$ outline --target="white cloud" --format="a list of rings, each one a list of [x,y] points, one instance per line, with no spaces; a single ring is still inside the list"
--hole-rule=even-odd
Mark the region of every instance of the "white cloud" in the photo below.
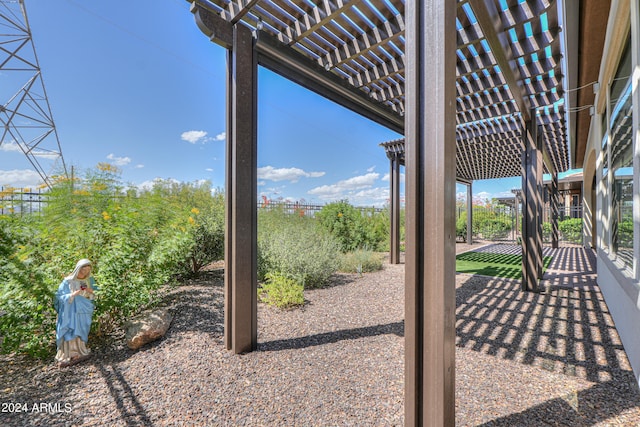
[[[5,142],[0,144],[0,151],[13,152],[22,152],[22,151],[16,142]]]
[[[316,196],[323,200],[336,200],[344,198],[350,199],[351,196],[355,196],[357,192],[367,189],[372,188],[374,184],[379,178],[380,174],[376,173],[367,173],[367,174],[346,179],[330,185],[325,185],[311,189],[307,193]]]
[[[153,189],[153,188],[156,183],[163,182],[171,182],[176,184],[180,184],[180,180],[179,182],[178,180],[171,178],[166,179],[157,177],[152,180],[148,180],[136,185],[137,188],[141,190],[149,190]]]
[[[514,193],[510,190],[506,191],[504,191],[497,193],[492,196],[492,198],[513,198],[515,197]]]
[[[375,170],[376,166],[372,166],[368,168],[367,171],[368,172],[373,172]]]
[[[190,130],[192,131],[187,131],[182,133],[181,135],[181,139],[190,143],[193,144],[200,142],[204,143],[206,140],[205,138],[208,132],[204,131]]]
[[[42,180],[39,174],[35,170],[25,169],[20,170],[16,169],[17,170],[0,170],[0,186],[20,188],[34,188],[42,184]]]
[[[209,172],[213,172],[215,170],[212,168],[206,168],[205,171]]]
[[[388,204],[390,198],[389,195],[389,188],[378,187],[360,191],[354,194],[349,196],[349,200],[351,204],[359,206],[368,206],[381,207]]]
[[[218,142],[226,140],[226,132],[222,132],[218,134],[214,137],[207,136],[209,132],[198,130],[192,130],[181,133],[181,139],[188,142],[192,144],[197,144],[199,143],[204,144],[211,141],[218,141]]]
[[[123,166],[128,164],[131,162],[131,158],[127,157],[118,157],[111,153],[106,158],[113,162],[116,166]]]
[[[293,184],[303,177],[310,178],[315,178],[324,176],[326,172],[307,172],[298,168],[275,168],[271,166],[266,166],[264,167],[258,168],[258,179],[261,179],[275,181],[289,181]]]
[[[40,149],[33,149],[29,152],[32,156],[46,159],[55,160],[60,157],[59,153]],[[23,153],[23,152],[19,145],[15,141],[0,143],[0,151],[10,152],[14,152]]]
[[[381,179],[382,181],[389,182],[390,180],[390,175],[389,173],[385,173],[385,174]],[[405,182],[405,175],[404,173],[400,173],[400,183]]]
[[[168,184],[169,183],[178,185],[188,181],[181,181],[174,178],[165,178],[157,177],[153,179],[145,181],[134,186],[140,190],[149,190],[153,189],[154,185],[160,183]],[[198,179],[200,180],[190,181],[188,182],[196,186],[200,186],[204,184],[210,183],[210,181],[206,179]],[[212,191],[216,191],[213,188]]]
[[[138,164],[134,167],[137,169],[145,168],[144,167],[144,165],[142,164]]]

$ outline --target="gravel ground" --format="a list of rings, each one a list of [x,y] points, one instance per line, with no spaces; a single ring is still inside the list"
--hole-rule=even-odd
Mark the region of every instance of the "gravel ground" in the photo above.
[[[386,265],[383,271],[363,275],[338,274],[330,287],[306,292],[304,309],[282,311],[259,305],[259,350],[239,357],[223,349],[223,275],[214,271],[173,291],[167,302],[176,316],[165,338],[134,353],[125,346],[121,335],[90,344],[95,353],[89,361],[64,369],[15,357],[0,357],[0,426],[63,426],[74,425],[113,426],[183,426],[199,425],[234,426],[395,426],[403,424],[403,295],[404,265]],[[518,281],[457,274],[456,424],[463,426],[640,426],[640,395],[612,320],[596,286],[590,281],[558,283],[552,271],[541,294],[520,293]],[[458,243],[458,253],[468,248]]]

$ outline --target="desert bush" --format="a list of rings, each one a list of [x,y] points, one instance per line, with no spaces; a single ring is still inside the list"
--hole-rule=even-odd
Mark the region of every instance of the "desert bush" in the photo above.
[[[372,209],[369,209],[362,212],[351,205],[345,200],[325,205],[315,216],[321,225],[337,240],[343,253],[357,249],[366,247],[378,250],[383,247],[385,240],[388,246],[389,217],[388,213],[379,213]]]
[[[50,283],[46,279],[40,265],[34,263],[27,250],[31,232],[27,227],[23,227],[8,217],[0,217],[0,352],[6,353],[19,351],[37,357],[44,357],[52,352],[55,338],[55,326],[56,316],[52,304],[52,295]]]
[[[340,271],[350,273],[359,273],[359,274],[377,271],[381,270],[383,267],[383,254],[364,249],[359,249],[342,255],[340,263]]]
[[[277,273],[267,273],[265,282],[262,283],[258,291],[258,295],[259,301],[272,305],[282,309],[287,309],[296,307],[304,304],[304,288],[302,284],[284,275]]]
[[[40,213],[7,219],[3,217],[2,249],[0,253],[3,293],[4,297],[0,301],[0,334],[3,338],[2,351],[21,351],[41,356],[53,349],[55,314],[52,305],[54,294],[63,277],[70,273],[78,259],[89,258],[94,264],[93,272],[99,288],[92,332],[108,332],[134,314],[157,301],[164,286],[214,260],[222,257],[224,223],[222,195],[212,196],[209,184],[178,184],[171,182],[158,182],[149,190],[126,189],[120,183],[118,169],[108,164],[99,164],[97,168],[86,173],[84,179],[59,178],[50,192],[47,203]],[[22,322],[18,328],[16,318]]]
[[[456,235],[457,239],[461,239],[462,241],[466,241],[468,236],[467,235],[467,216],[466,212],[462,212],[458,217],[456,221]],[[473,228],[473,223],[472,225],[472,230]]]
[[[178,250],[175,256],[182,257],[182,260],[174,260],[180,265],[176,272],[182,275],[195,275],[204,267],[214,261],[224,259],[224,233],[225,229],[224,208],[224,193],[219,189],[212,193],[209,182],[196,184],[186,183],[177,183],[170,181],[157,181],[147,196],[154,198],[158,197],[166,203],[167,200],[174,200],[183,216],[189,222],[173,227],[185,232],[186,236],[174,235],[172,239],[164,239],[165,250],[170,251],[169,244],[174,244]]]
[[[259,277],[264,278],[269,273],[277,273],[301,283],[306,288],[318,287],[324,285],[331,275],[337,270],[340,251],[339,245],[331,235],[317,225],[313,218],[290,215],[278,209],[270,211],[260,211],[258,219],[258,271]]]

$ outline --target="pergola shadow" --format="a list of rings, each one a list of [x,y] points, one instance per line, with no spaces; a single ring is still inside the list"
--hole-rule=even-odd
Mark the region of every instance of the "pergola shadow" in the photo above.
[[[530,425],[533,420],[539,420],[541,424],[557,422],[572,425],[591,425],[620,414],[629,408],[640,407],[640,397],[635,378],[608,308],[596,282],[595,257],[593,250],[575,247],[563,247],[558,249],[544,248],[544,254],[553,257],[548,269],[540,283],[543,291],[539,293],[522,292],[518,280],[472,276],[459,282],[456,297],[456,344],[458,348],[468,349],[506,360],[543,369],[550,372],[592,382],[592,386],[575,392],[572,403],[564,398],[554,398],[520,412],[497,418],[483,425]],[[479,251],[497,251],[501,253],[516,253],[517,247],[508,248],[501,245],[489,245]]]
[[[334,331],[332,332],[322,333],[287,339],[275,340],[259,343],[258,351],[278,351],[296,349],[300,349],[334,343],[345,340],[354,340],[373,336],[393,334],[402,337],[404,336],[404,322],[393,322],[393,323]]]

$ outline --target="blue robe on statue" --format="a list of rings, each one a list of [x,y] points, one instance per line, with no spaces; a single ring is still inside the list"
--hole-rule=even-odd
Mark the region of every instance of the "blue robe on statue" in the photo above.
[[[69,279],[64,279],[56,292],[54,306],[58,314],[56,330],[56,339],[58,350],[62,347],[63,342],[72,340],[78,336],[85,344],[88,339],[94,308],[94,302],[90,299],[81,295],[71,296],[72,291]],[[93,277],[89,277],[91,289],[97,290]],[[70,303],[71,297],[73,299]]]

